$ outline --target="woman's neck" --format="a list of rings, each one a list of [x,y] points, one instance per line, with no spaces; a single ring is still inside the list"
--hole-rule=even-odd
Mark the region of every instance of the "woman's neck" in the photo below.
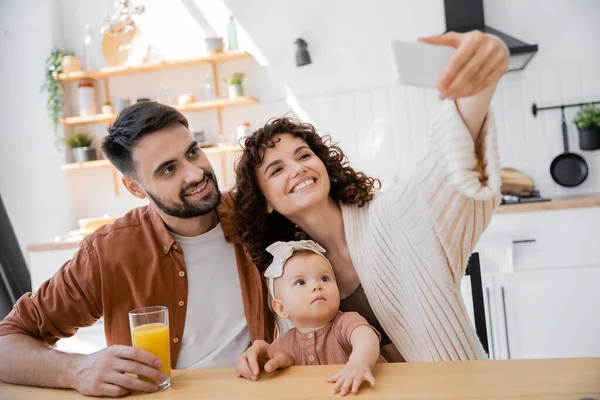
[[[337,203],[328,195],[327,201],[317,206],[290,219],[311,238],[325,248],[328,252],[337,253],[346,248],[346,244],[342,214],[341,210]]]

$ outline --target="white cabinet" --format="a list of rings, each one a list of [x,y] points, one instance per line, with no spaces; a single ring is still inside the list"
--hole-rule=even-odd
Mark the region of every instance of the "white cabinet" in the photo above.
[[[503,291],[506,314],[506,319],[501,314],[498,319],[498,325],[503,325],[506,334],[499,333],[506,358],[551,358],[600,357],[600,269],[600,265],[591,267],[572,267],[556,269],[517,271],[513,274],[495,277],[496,300],[502,302],[501,296]]]
[[[501,359],[600,357],[600,223],[600,207],[591,208],[495,216],[483,239],[487,241],[509,241],[534,240],[513,245],[514,261],[509,273],[486,273],[487,265],[481,264],[490,354],[490,358]],[[463,288],[463,298],[467,294]]]

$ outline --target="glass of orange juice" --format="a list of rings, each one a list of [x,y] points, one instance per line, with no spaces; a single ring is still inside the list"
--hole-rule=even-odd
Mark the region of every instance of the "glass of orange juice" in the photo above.
[[[155,306],[136,309],[129,312],[129,319],[133,346],[142,349],[151,353],[158,357],[162,362],[160,369],[167,377],[164,382],[157,382],[160,388],[166,388],[170,386],[171,380],[171,374],[170,345],[168,320],[168,308],[164,306]],[[138,375],[138,378],[148,381],[153,382],[151,378]]]

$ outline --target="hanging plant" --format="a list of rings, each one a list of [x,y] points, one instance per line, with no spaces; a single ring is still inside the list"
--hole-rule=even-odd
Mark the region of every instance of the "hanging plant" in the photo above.
[[[46,91],[48,95],[47,104],[48,115],[51,121],[51,125],[54,135],[54,144],[57,149],[61,148],[62,142],[59,137],[58,128],[58,119],[60,118],[62,110],[62,100],[59,82],[56,79],[62,68],[61,65],[63,57],[69,55],[73,55],[73,52],[68,50],[61,50],[56,47],[52,49],[50,56],[46,59],[46,66],[45,81],[41,91]]]

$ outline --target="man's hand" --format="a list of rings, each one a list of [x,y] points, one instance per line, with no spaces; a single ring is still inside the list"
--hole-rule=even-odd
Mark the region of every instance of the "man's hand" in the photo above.
[[[147,382],[124,374],[126,373],[137,374],[152,379],[156,382],[163,382],[166,378],[165,374],[160,370],[161,360],[151,353],[137,348],[126,346],[112,346],[92,354],[83,356],[77,356],[69,369],[71,387],[83,395],[94,396],[120,397],[128,394],[132,391],[138,391],[150,393],[158,390],[158,384]]]
[[[368,360],[354,360],[350,359],[345,365],[341,371],[330,377],[327,381],[335,384],[331,394],[335,394],[339,393],[344,396],[350,393],[356,394],[363,381],[368,381],[372,387],[375,385],[375,379],[371,372],[371,367]]]
[[[278,348],[261,340],[256,340],[250,348],[241,356],[236,361],[237,377],[243,377],[254,381],[258,380],[258,376],[262,366],[266,372],[271,372],[279,368],[283,369],[293,365],[294,360],[289,354]]]

